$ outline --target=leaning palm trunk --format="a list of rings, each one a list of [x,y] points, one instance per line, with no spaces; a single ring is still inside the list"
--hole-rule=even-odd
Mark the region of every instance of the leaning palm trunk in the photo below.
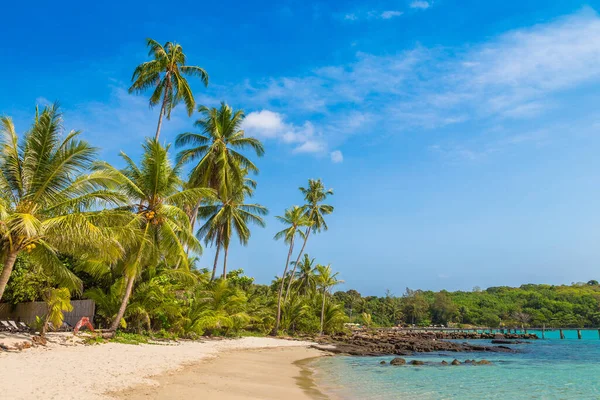
[[[114,333],[118,328],[125,313],[128,302],[132,292],[135,277],[127,277],[127,284],[125,292],[123,296],[122,302],[116,317],[113,321],[109,330],[110,332]]]
[[[310,234],[310,227],[308,227],[305,236],[302,247],[299,253],[296,261],[292,270],[291,276],[287,287],[284,303],[285,301],[286,303],[290,294],[291,286],[293,282],[297,266],[300,261],[302,255],[304,251],[308,238]]]
[[[165,89],[165,91],[163,99],[159,117],[157,128],[155,136],[155,140],[158,140],[159,138],[162,122],[163,117],[166,112],[167,97],[169,93],[169,74],[168,71],[165,77],[167,81],[167,86]]]
[[[284,285],[285,285],[285,278],[287,274],[288,268],[294,245],[294,241],[293,236],[290,242],[290,246],[285,266],[284,271],[280,285],[278,296],[277,316],[276,325],[274,331],[275,336],[277,334],[279,329],[281,318],[281,303]]]
[[[227,265],[228,249],[228,245],[224,246],[224,260],[222,278],[225,279],[226,279],[227,275]]]
[[[326,296],[326,292],[324,289],[323,293],[322,308],[321,312],[320,331],[320,335],[323,335],[324,327],[324,320],[325,304]]]
[[[217,266],[220,249],[220,241],[218,241],[217,244],[216,252],[214,262],[211,278],[211,281],[214,281],[215,279]]]
[[[0,275],[0,300],[1,300],[9,279],[13,268],[16,261],[17,255],[18,253],[13,251],[8,253],[5,259],[2,271]]]

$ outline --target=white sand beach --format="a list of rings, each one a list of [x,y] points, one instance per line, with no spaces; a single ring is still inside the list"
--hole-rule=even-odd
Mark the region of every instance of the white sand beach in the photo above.
[[[260,355],[257,359],[250,357],[245,363],[241,362],[246,356],[241,353],[235,354],[236,362],[227,363],[233,371],[218,367],[219,360],[215,360],[214,378],[222,382],[240,381],[241,377],[235,375],[245,371],[262,370],[265,382],[261,390],[269,391],[269,385],[276,390],[283,390],[289,400],[307,398],[295,379],[300,373],[300,367],[293,365],[294,361],[319,355],[319,351],[307,348],[312,343],[268,338],[247,337],[239,339],[213,340],[202,342],[181,342],[169,345],[129,345],[113,343],[87,346],[69,344],[69,341],[24,350],[20,352],[0,352],[0,375],[2,379],[2,398],[13,399],[112,399],[117,391],[137,386],[139,391],[145,390],[146,395],[137,396],[135,390],[118,395],[122,398],[178,398],[172,397],[149,396],[148,385],[169,384],[159,376],[179,369],[188,377],[195,370],[183,368],[204,368],[212,362],[194,365],[220,355],[225,361],[229,351],[292,348],[300,349],[300,352],[274,352],[280,356],[265,360],[267,364],[260,364]],[[223,394],[205,398],[255,399],[250,392],[248,396],[223,397]],[[221,391],[229,391],[226,385],[221,387]],[[235,394],[236,389],[232,387],[230,393]],[[260,368],[253,367],[255,361]]]

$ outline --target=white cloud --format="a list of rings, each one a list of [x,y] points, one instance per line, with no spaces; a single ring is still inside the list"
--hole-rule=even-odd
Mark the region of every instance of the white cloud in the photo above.
[[[43,107],[51,105],[53,102],[44,97],[39,97],[35,99],[35,104],[41,107]]]
[[[380,17],[383,19],[389,19],[400,16],[404,13],[403,12],[390,10],[391,11],[385,11],[380,14]]]
[[[290,144],[295,146],[294,153],[319,153],[325,151],[326,145],[319,137],[313,124],[309,121],[304,122],[301,126],[291,123],[286,123],[284,115],[268,110],[262,110],[249,113],[244,120],[242,126],[247,135],[265,139],[277,139],[285,143]]]
[[[386,20],[401,16],[403,13],[402,11],[394,10],[387,10],[383,11],[375,10],[362,10],[350,13],[343,14],[343,20],[348,21],[354,22],[364,20],[379,20],[381,19]]]
[[[337,150],[330,152],[330,157],[332,162],[335,163],[339,163],[343,162],[343,155],[341,151]]]
[[[324,143],[317,141],[311,140],[307,140],[299,146],[294,149],[294,153],[320,153],[324,151],[326,149]]]
[[[427,1],[426,1],[416,0],[418,1],[413,1],[410,5],[411,8],[418,9],[428,9],[431,5],[431,3]]]
[[[251,113],[246,116],[243,122],[243,128],[247,131],[252,132],[252,136],[267,138],[272,138],[277,136],[282,131],[286,129],[281,115],[269,110],[262,110],[260,111]]]

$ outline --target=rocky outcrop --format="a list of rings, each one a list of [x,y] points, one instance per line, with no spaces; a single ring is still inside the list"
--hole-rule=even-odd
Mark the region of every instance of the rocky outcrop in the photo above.
[[[314,347],[337,353],[360,356],[376,356],[387,355],[408,356],[418,353],[441,352],[515,352],[512,348],[503,345],[497,346],[451,341],[444,339],[452,339],[456,332],[449,333],[439,332],[416,332],[396,330],[374,330],[370,331],[356,331],[349,334],[342,334],[334,336],[325,336],[315,338],[319,345]]]

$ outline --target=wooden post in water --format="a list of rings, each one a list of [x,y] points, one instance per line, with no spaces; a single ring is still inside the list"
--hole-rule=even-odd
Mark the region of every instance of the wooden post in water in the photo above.
[[[563,329],[559,329],[560,337],[560,339],[565,339],[565,338],[564,334]]]
[[[542,339],[545,339],[545,324],[543,324],[542,331]]]
[[[599,338],[600,340],[600,329],[598,329]]]
[[[582,338],[581,329],[578,329],[577,332],[578,339],[581,340]]]

